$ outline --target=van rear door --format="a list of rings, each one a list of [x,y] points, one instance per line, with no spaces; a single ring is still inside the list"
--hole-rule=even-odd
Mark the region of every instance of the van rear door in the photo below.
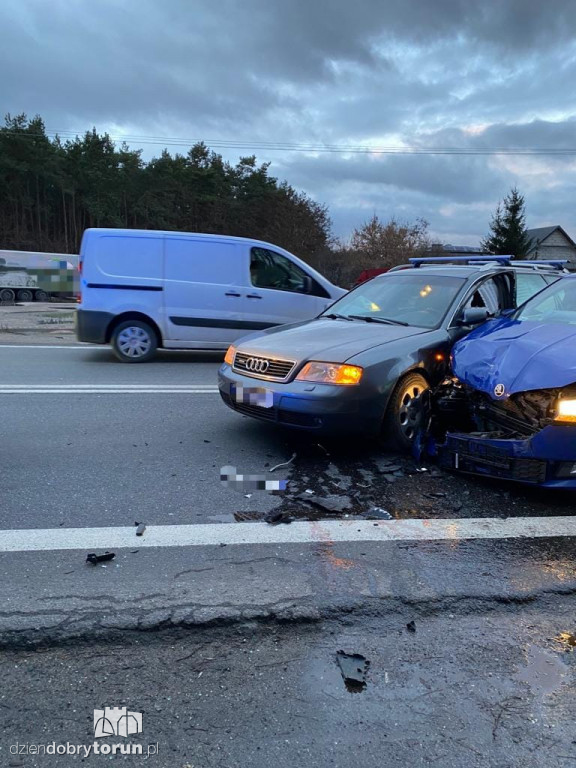
[[[162,301],[163,239],[158,233],[129,232],[121,230],[106,230],[92,229],[86,231],[82,245],[82,273],[81,277],[82,295],[81,309],[105,311],[114,315],[127,311],[139,311],[157,320],[161,311]]]
[[[240,314],[241,310],[240,302],[242,293],[239,287],[241,271],[239,245],[231,241],[210,240],[190,237],[166,236],[164,253],[165,257],[164,274],[164,337],[167,342],[184,342],[188,347],[197,343],[199,347],[224,348],[237,338],[247,332],[242,326]]]

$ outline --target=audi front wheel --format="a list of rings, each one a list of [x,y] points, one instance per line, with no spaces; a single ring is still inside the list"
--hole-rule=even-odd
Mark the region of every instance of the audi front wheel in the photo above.
[[[426,394],[429,389],[428,381],[420,374],[416,373],[409,373],[398,382],[391,396],[382,426],[382,442],[391,449],[410,450],[419,431],[423,427],[427,412],[426,403],[427,399]]]

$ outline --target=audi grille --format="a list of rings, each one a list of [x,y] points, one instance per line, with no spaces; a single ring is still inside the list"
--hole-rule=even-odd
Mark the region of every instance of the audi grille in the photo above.
[[[259,357],[237,352],[233,364],[233,370],[255,378],[270,379],[281,381],[285,381],[289,376],[296,365],[296,361],[283,360],[272,358]]]

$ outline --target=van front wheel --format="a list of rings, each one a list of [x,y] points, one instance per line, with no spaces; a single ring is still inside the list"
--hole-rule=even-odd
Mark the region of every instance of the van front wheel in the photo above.
[[[157,348],[157,341],[155,331],[146,323],[139,320],[128,320],[118,325],[113,333],[112,340],[112,345],[115,355],[123,362],[135,363],[149,361],[154,355]]]

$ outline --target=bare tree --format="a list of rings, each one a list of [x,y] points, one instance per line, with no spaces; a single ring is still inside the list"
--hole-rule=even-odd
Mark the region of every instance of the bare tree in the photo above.
[[[381,222],[375,213],[362,227],[354,230],[351,241],[351,249],[357,252],[359,257],[358,262],[362,268],[374,267],[389,268],[406,262],[408,258],[422,254],[429,245],[428,228],[428,222],[421,218],[417,218],[415,222],[400,222],[393,218],[386,223]]]

